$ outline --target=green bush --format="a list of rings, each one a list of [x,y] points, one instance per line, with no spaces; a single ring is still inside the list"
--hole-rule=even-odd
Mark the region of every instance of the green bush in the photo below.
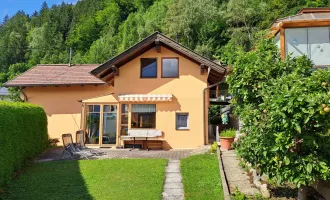
[[[47,118],[45,112],[40,106],[32,105],[27,103],[11,102],[0,102],[0,188],[9,182],[14,173],[20,170],[26,160],[32,158],[45,149],[48,145],[47,124]]]
[[[242,131],[246,134],[239,139],[236,150],[239,156],[251,164],[253,168],[259,168],[262,174],[267,174],[271,180],[275,181],[279,184],[292,183],[297,187],[308,186],[317,180],[330,180],[330,139],[329,135],[330,125],[330,70],[313,70],[313,64],[306,56],[301,57],[281,59],[278,49],[271,40],[262,40],[253,51],[246,53],[240,53],[231,69],[231,73],[226,79],[230,86],[229,92],[234,96],[231,102],[235,113],[243,123]]]
[[[236,135],[236,130],[233,128],[229,129],[228,129],[221,132],[220,135],[222,137],[235,137]]]
[[[210,149],[210,153],[216,153],[217,152],[218,144],[217,142],[213,142],[213,144],[212,144]]]

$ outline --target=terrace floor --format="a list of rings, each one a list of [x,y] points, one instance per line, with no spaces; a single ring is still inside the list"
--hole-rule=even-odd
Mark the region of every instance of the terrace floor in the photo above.
[[[130,149],[114,149],[100,148],[99,150],[105,152],[105,155],[99,157],[99,159],[125,158],[159,158],[173,160],[179,160],[183,158],[185,158],[191,155],[207,152],[207,147],[200,147],[202,148],[195,149],[191,149],[169,150],[152,150],[148,151],[144,150],[139,150],[137,149],[130,151]],[[49,150],[44,153],[38,157],[36,158],[36,162],[40,162],[53,161],[61,160],[61,155],[63,151],[63,147],[58,147]]]

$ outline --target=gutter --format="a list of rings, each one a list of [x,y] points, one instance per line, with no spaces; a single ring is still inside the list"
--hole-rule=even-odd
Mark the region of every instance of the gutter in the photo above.
[[[206,90],[214,87],[226,81],[224,80],[223,79],[226,74],[227,70],[227,69],[223,67],[225,70],[222,77],[221,76],[220,81],[207,87],[203,89],[203,117],[204,131],[203,129],[204,135],[203,133],[204,137],[204,145],[206,145],[206,130],[205,115],[206,114],[205,111],[205,102],[206,104],[205,96],[205,92]]]
[[[20,85],[20,93],[22,93],[24,97],[23,101],[26,102],[28,101],[28,97],[27,96],[23,90],[23,89]]]

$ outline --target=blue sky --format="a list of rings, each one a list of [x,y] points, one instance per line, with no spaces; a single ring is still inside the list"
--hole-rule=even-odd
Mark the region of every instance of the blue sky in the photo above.
[[[17,12],[17,11],[22,10],[29,14],[32,14],[35,10],[39,11],[42,5],[45,0],[0,0],[0,22],[7,14],[10,16],[11,16]],[[47,1],[49,7],[54,4],[61,4],[63,1],[67,3],[75,3],[79,0],[46,0],[46,3]]]

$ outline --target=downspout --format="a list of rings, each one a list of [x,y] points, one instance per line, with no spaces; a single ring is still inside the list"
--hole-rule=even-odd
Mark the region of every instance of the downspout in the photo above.
[[[203,89],[203,115],[204,131],[203,129],[204,135],[204,143],[206,146],[206,130],[205,115],[206,115],[205,110],[205,102],[206,104],[205,92],[206,90],[216,86],[226,81],[224,80],[223,79],[226,74],[227,70],[228,69],[224,68],[225,70],[222,77],[221,76],[220,81],[207,87]]]
[[[24,100],[22,101],[27,102],[28,101],[28,97],[27,96],[23,90],[23,89],[20,85],[20,93],[22,93],[24,97]]]

